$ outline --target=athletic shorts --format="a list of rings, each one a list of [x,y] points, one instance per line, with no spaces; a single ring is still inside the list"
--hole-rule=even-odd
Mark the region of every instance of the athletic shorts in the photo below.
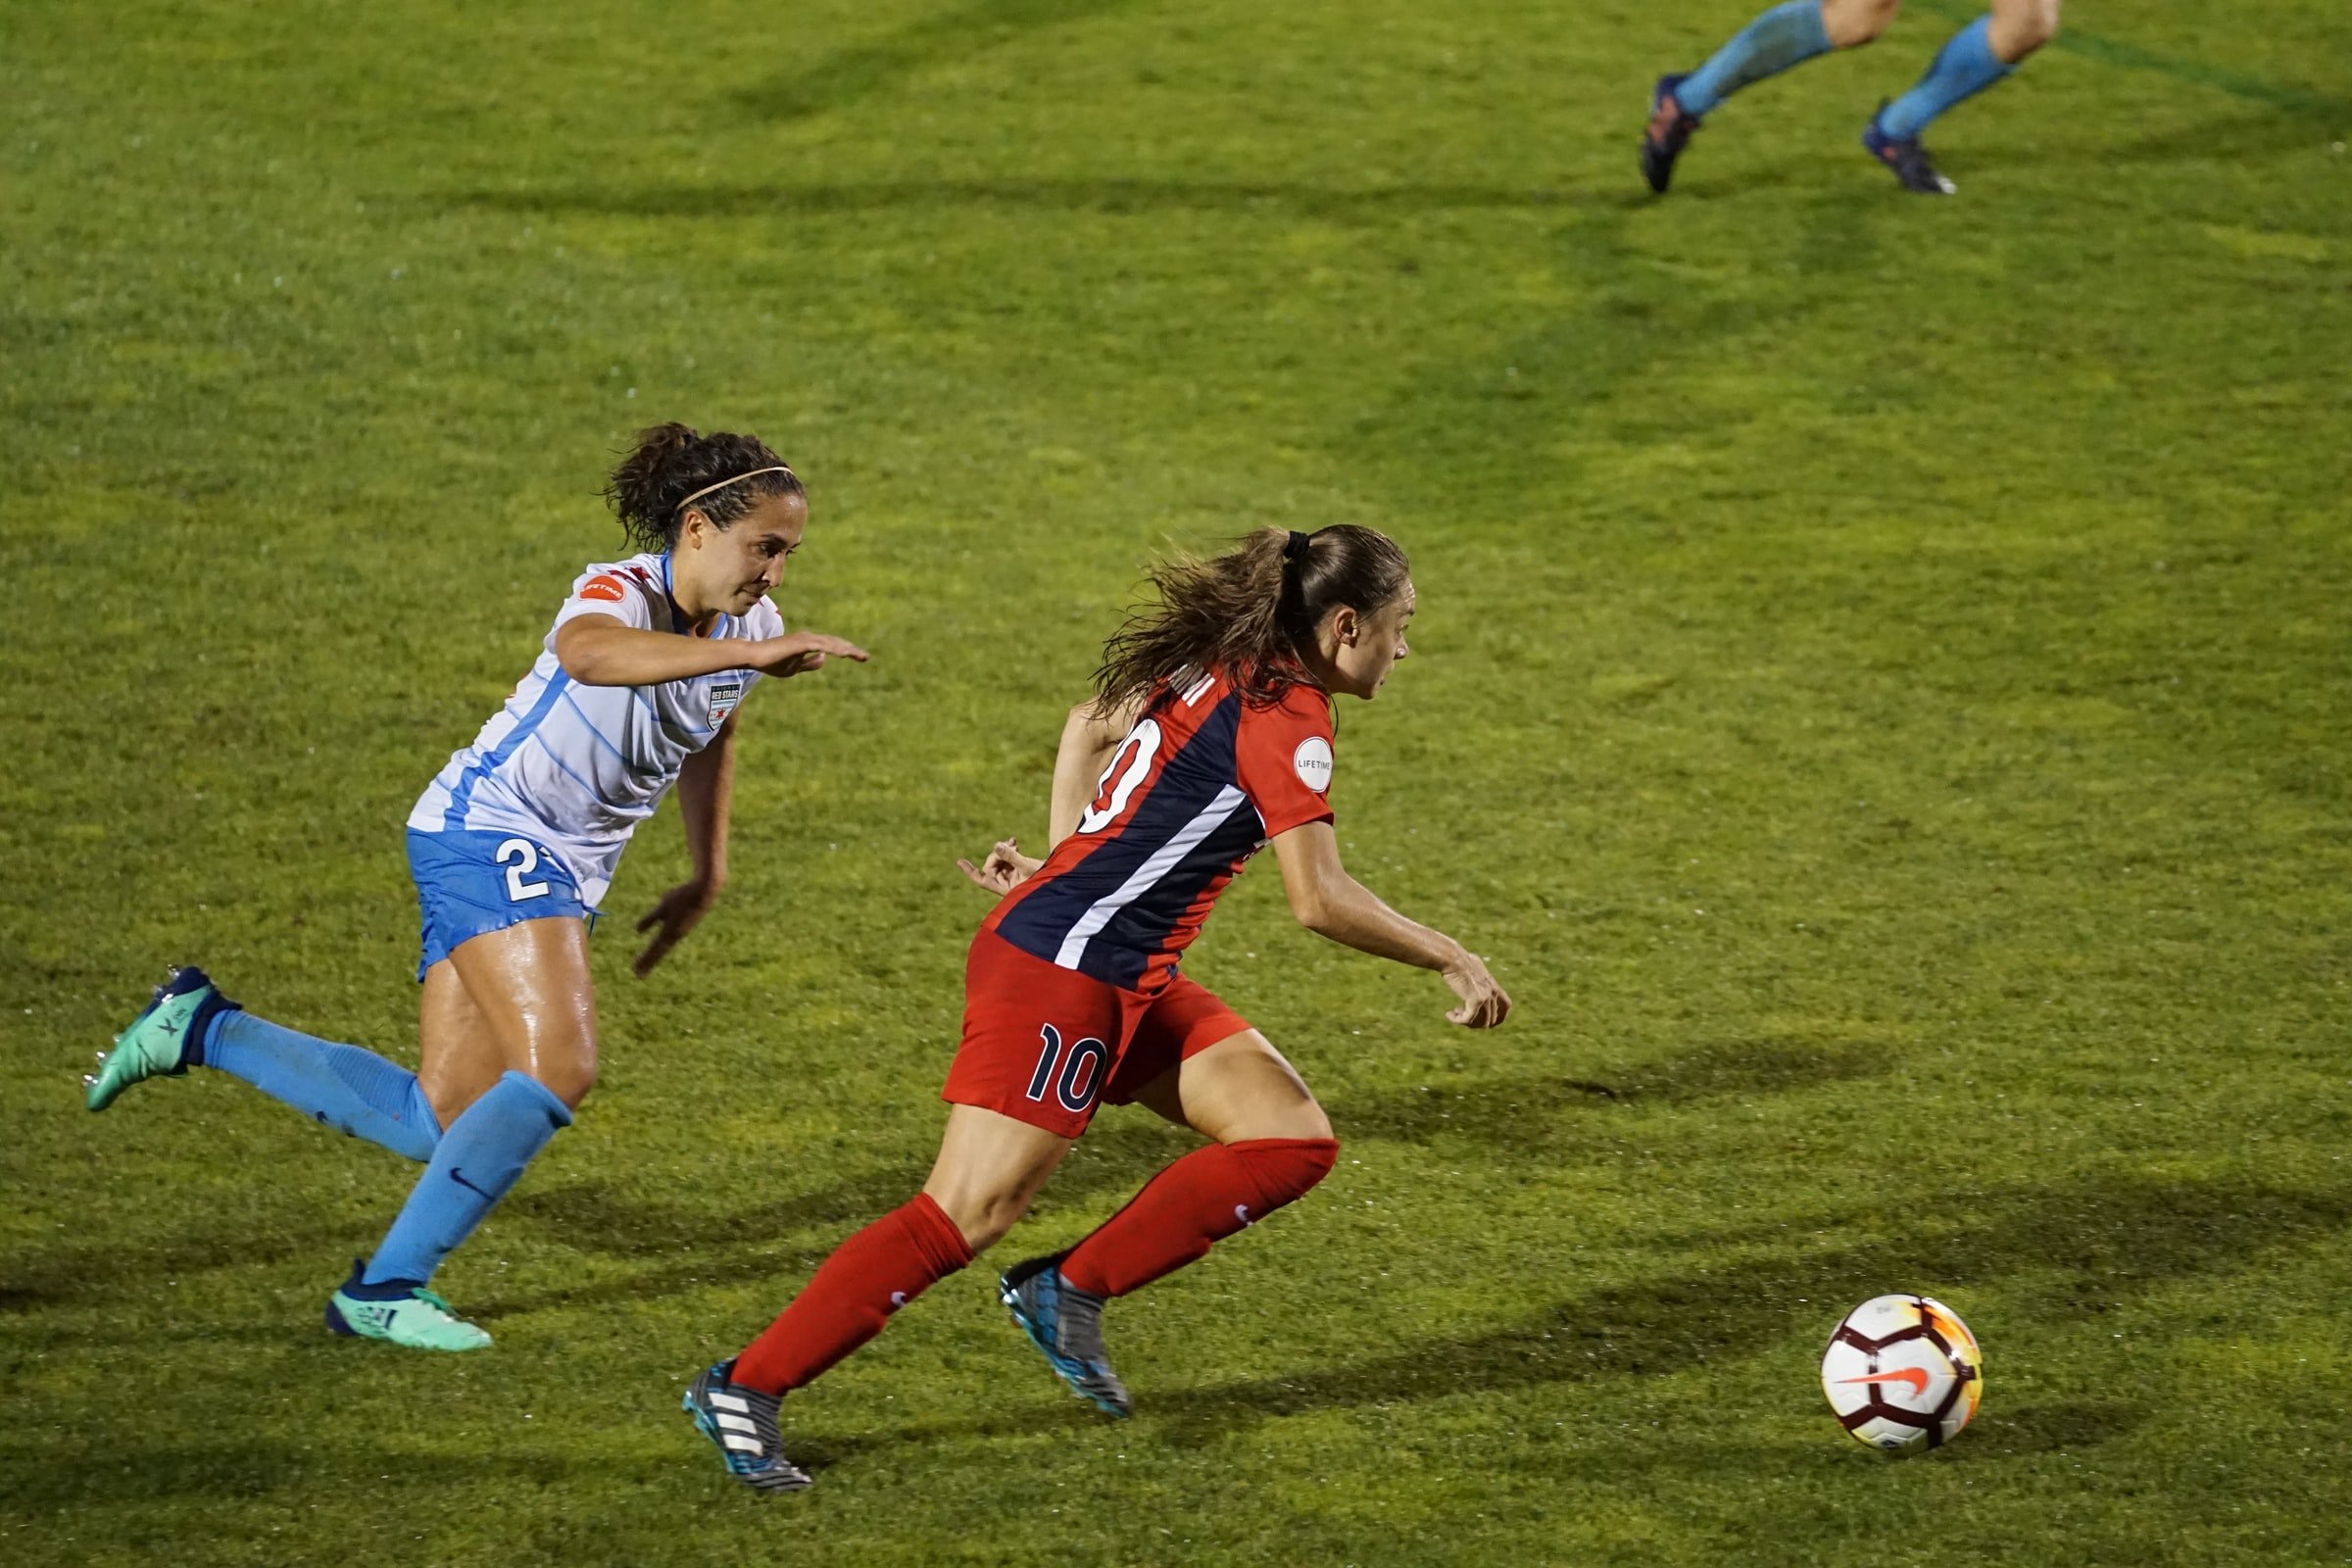
[[[407,834],[408,853],[421,915],[421,950],[416,979],[468,939],[536,918],[564,916],[593,920],[598,912],[583,903],[574,879],[559,858],[529,838],[490,831],[456,830],[430,833],[411,830]]]
[[[963,1036],[941,1095],[945,1101],[986,1108],[1067,1138],[1081,1136],[1100,1102],[1127,1103],[1155,1079],[1196,1054],[1251,1026],[1205,988],[1179,974],[1152,996],[1126,990],[1027,954],[991,930],[976,936],[967,958]]]

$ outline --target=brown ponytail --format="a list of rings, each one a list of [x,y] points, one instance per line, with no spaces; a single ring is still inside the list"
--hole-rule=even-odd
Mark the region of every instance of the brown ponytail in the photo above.
[[[1302,660],[1327,612],[1343,604],[1370,615],[1405,589],[1410,568],[1402,550],[1377,529],[1343,523],[1308,534],[1266,528],[1249,535],[1230,552],[1204,560],[1181,557],[1152,567],[1147,577],[1157,602],[1140,606],[1107,643],[1095,679],[1098,707],[1107,712],[1150,695],[1187,670],[1224,669],[1250,704],[1279,703],[1290,687],[1308,679]]]

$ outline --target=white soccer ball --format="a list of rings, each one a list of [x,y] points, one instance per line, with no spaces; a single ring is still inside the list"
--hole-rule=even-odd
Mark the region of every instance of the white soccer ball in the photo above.
[[[1821,1372],[1825,1395],[1844,1429],[1858,1441],[1886,1452],[1903,1453],[1938,1446],[1956,1437],[1977,1410],[1983,1388],[1982,1358],[1976,1339],[1956,1313],[1931,1297],[1889,1294],[1864,1302],[1840,1321],[1825,1352]]]

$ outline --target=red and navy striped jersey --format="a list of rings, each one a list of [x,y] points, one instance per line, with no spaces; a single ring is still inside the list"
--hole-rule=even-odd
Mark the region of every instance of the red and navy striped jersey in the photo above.
[[[1164,986],[1225,886],[1266,840],[1307,822],[1332,819],[1327,800],[1334,760],[1329,699],[1315,687],[1294,686],[1278,706],[1250,706],[1224,673],[1209,673],[1172,685],[1149,703],[1113,755],[1076,830],[1055,847],[1043,866],[1002,902],[984,925],[1028,954],[1124,988],[1151,993]]]

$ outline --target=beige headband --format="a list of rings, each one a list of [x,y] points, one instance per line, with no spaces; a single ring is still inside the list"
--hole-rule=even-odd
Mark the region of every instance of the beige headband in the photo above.
[[[779,472],[791,475],[793,471],[788,466],[779,465],[753,470],[728,478],[690,494],[673,508],[673,515],[694,502],[718,490],[746,479],[766,473]]]

